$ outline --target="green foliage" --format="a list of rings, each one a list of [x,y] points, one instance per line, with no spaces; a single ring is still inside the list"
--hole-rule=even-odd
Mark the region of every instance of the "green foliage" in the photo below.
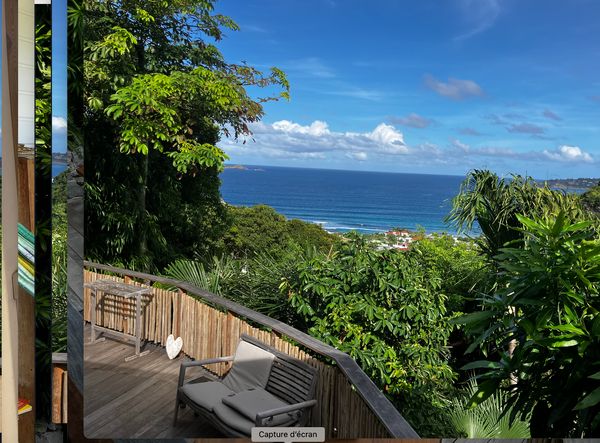
[[[596,186],[590,189],[581,195],[581,203],[583,207],[587,209],[587,210],[596,214],[600,214],[600,182]]]
[[[530,438],[529,425],[528,421],[517,420],[511,423],[510,421],[511,409],[505,410],[505,405],[508,400],[508,394],[504,391],[498,391],[481,403],[469,408],[469,400],[478,392],[478,385],[475,378],[471,378],[466,387],[463,397],[453,400],[450,415],[450,419],[457,435],[467,438],[492,439],[508,438],[519,439]]]
[[[164,274],[169,277],[175,279],[188,282],[200,288],[211,292],[218,295],[223,295],[223,282],[230,280],[239,272],[230,260],[214,258],[209,267],[201,263],[188,260],[178,260],[171,264],[165,269]]]
[[[490,270],[485,261],[481,256],[481,252],[474,241],[456,241],[451,235],[437,235],[433,237],[426,237],[412,243],[411,248],[407,253],[417,260],[430,277],[440,281],[440,291],[448,297],[447,307],[450,312],[464,312],[471,307],[470,301],[474,300],[482,289],[488,284]]]
[[[262,118],[264,101],[288,97],[289,84],[282,71],[274,68],[264,74],[251,66],[227,63],[211,41],[219,41],[227,30],[235,31],[239,28],[230,18],[214,13],[214,0],[182,0],[170,2],[160,0],[117,2],[103,0],[85,2],[84,15],[78,7],[69,12],[70,23],[77,28],[85,18],[84,71],[85,78],[83,124],[86,135],[86,258],[149,271],[159,269],[179,258],[198,258],[205,260],[217,251],[217,244],[228,226],[227,214],[220,198],[218,174],[227,155],[217,145],[222,134],[240,137],[250,136],[249,124]],[[247,90],[255,91],[265,87],[272,95],[265,97],[251,97]]]
[[[479,403],[499,389],[509,379],[516,380],[516,384],[510,386],[508,406],[513,407],[513,419],[517,414],[522,418],[531,412],[532,436],[577,437],[597,435],[600,430],[600,383],[598,376],[600,356],[600,244],[590,222],[572,222],[562,210],[557,216],[532,219],[518,215],[523,239],[512,247],[502,248],[497,258],[500,270],[500,284],[498,290],[482,298],[482,311],[465,315],[462,320],[477,336],[472,348],[481,345],[490,356],[490,360],[470,364],[467,368],[483,368],[482,382],[473,401]],[[515,346],[511,356],[508,351],[509,346]]]
[[[258,312],[262,313],[299,329],[303,330],[307,329],[303,316],[299,314],[292,305],[288,296],[280,292],[280,286],[284,278],[291,279],[297,278],[298,272],[298,264],[317,254],[313,248],[302,249],[295,247],[282,256],[275,257],[267,253],[260,253],[250,259],[240,260],[241,271],[237,278],[227,283],[227,297],[232,299]]]
[[[413,257],[394,251],[375,251],[359,236],[350,236],[350,240],[341,246],[339,250],[327,256],[321,255],[300,264],[297,277],[284,279],[281,288],[297,311],[303,316],[311,335],[349,354],[382,390],[396,401],[404,415],[425,435],[434,432],[431,420],[440,421],[440,408],[444,403],[444,393],[449,390],[454,375],[447,363],[447,351],[445,347],[451,330],[446,314],[446,296],[439,292],[440,280],[426,275],[419,263]],[[419,412],[407,405],[416,406],[420,401]],[[429,416],[422,415],[422,408],[429,412]]]
[[[314,248],[320,251],[326,252],[335,244],[336,238],[317,225],[297,220],[288,220],[282,215],[278,213],[271,207],[264,205],[259,205],[251,207],[239,207],[229,206],[228,211],[232,223],[231,227],[223,239],[225,252],[237,258],[253,257],[259,254],[266,254],[275,258],[284,256],[296,249],[304,250]]]
[[[509,242],[523,238],[519,230],[520,224],[517,218],[518,213],[529,217],[557,214],[560,210],[565,211],[572,219],[580,219],[585,215],[576,196],[553,191],[546,187],[538,187],[532,178],[514,175],[509,179],[500,178],[489,170],[474,170],[469,173],[461,186],[460,192],[453,200],[453,208],[447,219],[451,222],[462,232],[470,230],[476,221],[482,232],[479,242],[480,246],[489,259],[493,261],[499,250]]]

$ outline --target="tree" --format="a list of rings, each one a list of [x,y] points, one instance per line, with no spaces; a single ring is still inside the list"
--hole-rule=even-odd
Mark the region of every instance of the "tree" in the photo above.
[[[223,239],[225,252],[236,258],[251,258],[257,255],[264,254],[270,255],[274,259],[285,256],[290,252],[297,253],[297,250],[315,249],[326,253],[336,242],[336,237],[315,224],[295,219],[288,220],[268,205],[257,205],[250,207],[241,207],[229,206],[227,210],[231,220],[231,226]]]
[[[581,195],[581,200],[582,206],[591,212],[595,213],[596,215],[600,214],[600,181],[598,184],[587,191]]]
[[[494,258],[500,249],[508,243],[522,238],[517,214],[530,217],[556,214],[562,209],[571,217],[577,219],[582,218],[585,212],[581,207],[576,196],[553,191],[546,187],[538,187],[532,178],[514,175],[509,179],[500,178],[489,170],[474,170],[469,172],[461,187],[459,194],[453,200],[453,207],[447,219],[455,225],[460,232],[469,231],[476,222],[483,233],[478,242],[480,247],[490,261],[494,262]]]
[[[247,65],[227,63],[213,44],[206,39],[220,40],[225,32],[239,29],[230,18],[214,13],[214,0],[140,1],[86,1],[86,38],[84,51],[85,93],[84,127],[86,135],[86,239],[86,255],[94,259],[117,262],[144,269],[157,268],[176,258],[189,256],[190,248],[178,249],[183,243],[178,236],[183,232],[194,232],[191,243],[212,245],[227,227],[219,191],[219,173],[226,155],[216,144],[222,134],[243,138],[250,135],[249,124],[262,118],[264,101],[288,97],[289,85],[282,71],[273,67],[267,76]],[[280,87],[283,91],[260,99],[248,96],[247,87]],[[205,218],[213,217],[211,223],[201,222],[202,230],[194,223],[198,213],[193,207],[202,207]],[[165,201],[161,195],[169,195],[169,214],[162,206]],[[173,230],[168,218],[178,219]],[[201,251],[210,255],[210,246]]]
[[[404,415],[419,431],[420,435],[447,435],[443,426],[444,394],[450,390],[454,374],[447,362],[448,354],[446,344],[452,328],[446,315],[446,296],[439,291],[440,279],[428,277],[416,259],[399,252],[391,250],[376,251],[360,236],[350,237],[349,241],[341,245],[339,250],[327,255],[320,255],[299,264],[295,275],[285,278],[280,289],[307,324],[305,328],[310,335],[348,354],[355,359],[368,376],[397,404]]]

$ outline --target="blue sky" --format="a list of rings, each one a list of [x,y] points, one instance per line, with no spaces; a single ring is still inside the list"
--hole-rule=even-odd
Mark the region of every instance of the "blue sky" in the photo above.
[[[240,32],[231,32],[217,45],[230,62],[245,61],[263,70],[275,65],[286,72],[291,83],[291,102],[266,103],[263,121],[253,126],[254,137],[245,144],[221,140],[233,163],[407,172],[462,174],[473,168],[490,168],[501,174],[514,172],[542,178],[600,176],[600,25],[600,2],[592,0],[458,0],[450,1],[424,0],[417,2],[386,0],[247,0],[217,2],[216,12],[231,16],[242,27]]]

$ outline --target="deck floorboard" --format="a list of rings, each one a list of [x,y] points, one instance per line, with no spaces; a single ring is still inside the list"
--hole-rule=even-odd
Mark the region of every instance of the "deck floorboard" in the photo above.
[[[125,363],[125,357],[134,354],[134,346],[107,335],[105,341],[89,343],[89,325],[86,325],[84,333],[84,370],[83,374],[84,390],[84,433],[89,438],[199,438],[222,437],[221,433],[199,417],[195,417],[189,408],[180,410],[177,427],[172,424],[176,391],[180,363],[188,357],[180,356],[173,360],[169,360],[163,347],[147,343],[143,349],[151,351],[148,354]]]

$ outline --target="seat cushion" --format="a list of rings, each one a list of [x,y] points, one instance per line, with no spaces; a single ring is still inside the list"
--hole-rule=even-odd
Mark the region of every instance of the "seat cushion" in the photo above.
[[[223,403],[214,407],[213,412],[224,425],[234,430],[247,436],[251,436],[251,430],[255,425],[255,420],[250,420],[232,408]],[[282,426],[290,425],[294,422],[289,420],[289,423],[283,423]]]
[[[231,369],[223,380],[223,384],[233,391],[238,392],[255,387],[265,387],[270,373],[274,355],[267,351],[241,339],[236,350],[236,351]]]
[[[215,405],[220,404],[223,397],[233,394],[235,393],[220,382],[216,381],[211,382],[189,383],[183,385],[180,390],[195,403],[207,410],[212,412]]]
[[[251,436],[251,429],[255,426],[255,422],[248,419],[233,409],[221,402],[219,405],[215,405],[213,412],[225,426],[234,430],[247,436]]]
[[[254,388],[223,397],[222,402],[235,410],[251,421],[255,422],[257,413],[279,408],[289,404],[261,388]],[[285,413],[273,417],[273,421],[268,424],[272,426],[280,426],[295,420],[295,416]]]

